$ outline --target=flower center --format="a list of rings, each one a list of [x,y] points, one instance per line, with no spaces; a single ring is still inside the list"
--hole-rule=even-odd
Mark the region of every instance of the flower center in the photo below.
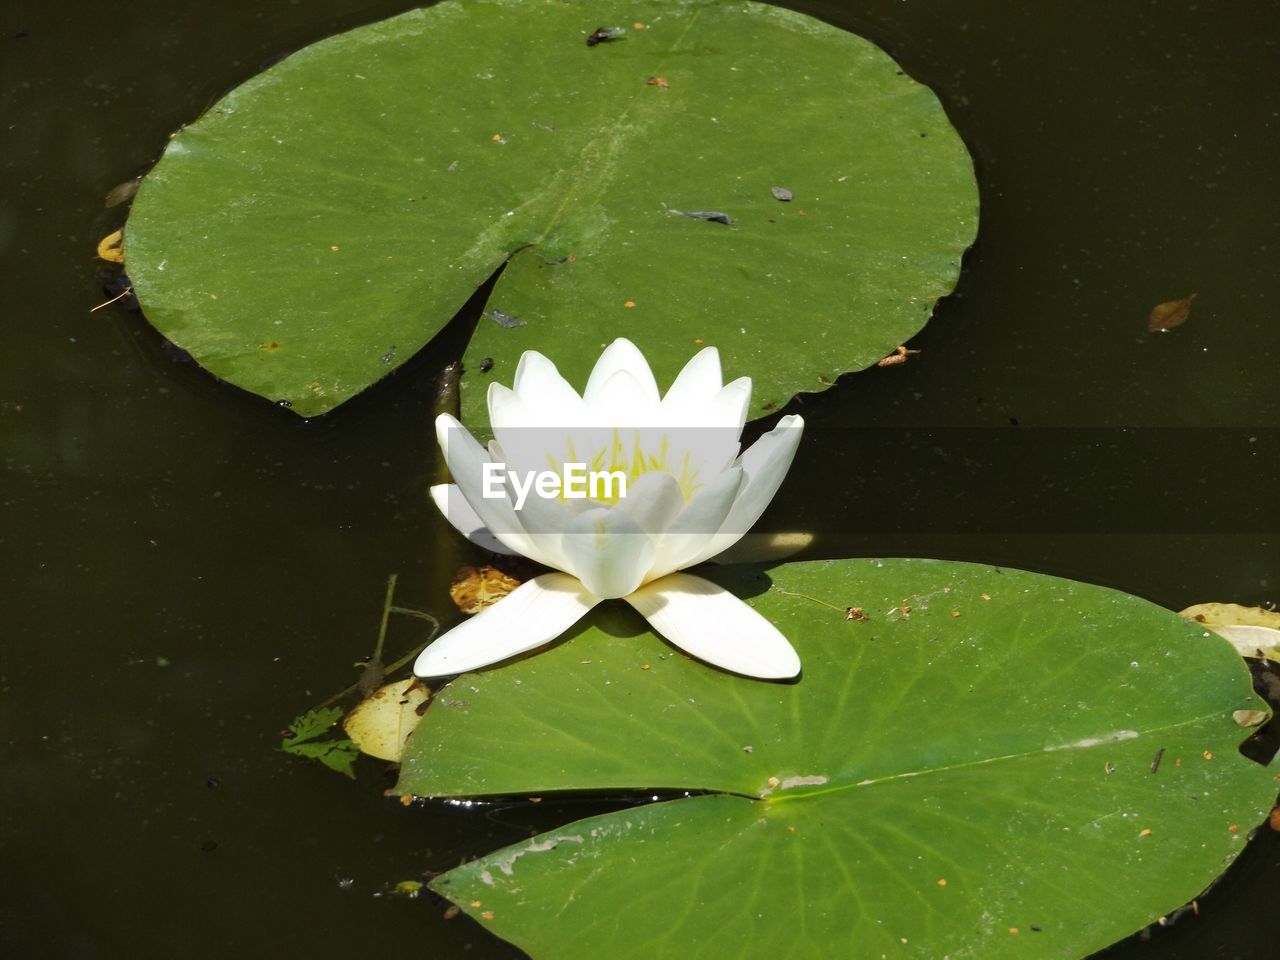
[[[628,485],[649,472],[663,472],[675,477],[686,503],[704,485],[699,479],[698,467],[688,450],[673,455],[671,442],[666,432],[648,431],[635,430],[630,443],[624,441],[620,428],[614,428],[609,444],[579,454],[572,437],[566,438],[567,455],[561,463],[586,463],[588,472],[622,472],[627,478]],[[610,506],[617,504],[620,492],[615,484],[610,490],[610,494],[598,500]],[[562,467],[549,452],[548,461],[552,469],[558,471]]]

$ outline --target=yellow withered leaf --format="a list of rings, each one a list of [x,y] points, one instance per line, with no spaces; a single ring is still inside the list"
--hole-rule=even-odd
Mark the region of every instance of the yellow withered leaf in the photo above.
[[[124,264],[124,257],[122,245],[123,241],[123,229],[118,229],[102,239],[97,246],[97,256],[102,260],[114,263]]]
[[[381,687],[355,707],[343,720],[343,729],[363,754],[399,763],[406,739],[421,719],[418,710],[427,699],[429,690],[412,680],[401,680]]]
[[[1180,611],[1180,615],[1203,625],[1231,642],[1242,655],[1253,657],[1261,653],[1271,659],[1280,658],[1280,612],[1230,603],[1200,603]]]

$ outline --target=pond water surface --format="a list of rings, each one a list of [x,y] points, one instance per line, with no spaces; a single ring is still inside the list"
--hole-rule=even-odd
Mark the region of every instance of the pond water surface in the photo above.
[[[3,137],[0,242],[7,286],[0,355],[5,638],[0,680],[0,857],[7,890],[0,902],[0,953],[7,957],[334,956],[366,951],[480,959],[520,956],[465,918],[444,920],[442,903],[381,896],[392,882],[439,870],[583,814],[582,804],[478,811],[435,805],[407,809],[383,797],[384,772],[363,760],[356,784],[275,749],[290,718],[346,684],[374,641],[387,574],[400,574],[399,602],[454,618],[445,587],[456,565],[472,559],[424,496],[440,468],[429,428],[434,373],[461,349],[449,334],[391,379],[327,417],[307,423],[170,358],[142,319],[116,307],[89,313],[104,297],[95,279],[94,244],[123,221],[124,208],[104,209],[104,194],[154,161],[170,133],[278,54],[412,6],[391,0],[55,3],[12,0],[0,9]],[[1016,566],[1118,587],[1176,609],[1206,599],[1265,605],[1280,599],[1280,557],[1276,521],[1278,228],[1276,60],[1280,4],[1045,2],[797,2],[797,8],[874,39],[938,94],[976,158],[983,203],[981,232],[954,297],[942,303],[908,363],[851,377],[802,406],[816,439],[801,451],[794,491],[813,483],[830,457],[847,477],[847,497],[783,496],[768,521],[819,533],[809,556],[932,555]],[[1114,957],[1274,957],[1274,935],[1263,927],[1280,880],[1280,842],[1265,827],[1196,915],[1115,949]],[[1149,309],[1197,291],[1191,320],[1165,336],[1145,333]],[[391,632],[393,655],[424,638],[408,620]]]

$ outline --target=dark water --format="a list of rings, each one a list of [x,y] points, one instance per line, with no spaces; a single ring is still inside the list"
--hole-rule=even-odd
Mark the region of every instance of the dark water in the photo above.
[[[172,361],[140,318],[98,303],[93,245],[124,217],[101,198],[154,160],[169,134],[275,55],[411,6],[396,0],[114,4],[12,0],[0,8],[1,134],[0,241],[6,287],[0,354],[5,633],[0,681],[0,953],[7,957],[295,956],[407,949],[445,958],[517,956],[466,919],[443,921],[441,904],[374,896],[390,882],[415,877],[582,814],[582,806],[490,811],[403,807],[382,798],[383,773],[365,762],[357,784],[273,750],[290,717],[347,683],[374,640],[386,574],[401,574],[400,603],[446,613],[448,575],[467,555],[424,499],[438,464],[429,436],[432,373],[457,352],[456,337],[326,419],[306,423]],[[824,513],[792,496],[770,518],[779,527],[810,520],[821,530],[812,555],[927,554],[1009,564],[1116,586],[1175,608],[1206,599],[1271,604],[1280,592],[1280,543],[1274,518],[1277,390],[1278,218],[1277,3],[871,1],[796,5],[876,40],[939,94],[978,160],[983,226],[956,296],[942,305],[909,364],[856,376],[802,409],[825,444],[807,444],[794,481],[803,486],[835,451],[849,492]],[[1267,957],[1280,845],[1265,828],[1195,917],[1114,951],[1115,957]],[[1191,321],[1166,336],[1143,331],[1152,305],[1198,291]],[[1034,456],[1003,456],[990,437],[1037,429]],[[394,653],[422,639],[407,621],[388,640]],[[991,498],[992,470],[1024,479]],[[1116,427],[1156,428],[1117,445]],[[1070,428],[1055,457],[1047,429]]]

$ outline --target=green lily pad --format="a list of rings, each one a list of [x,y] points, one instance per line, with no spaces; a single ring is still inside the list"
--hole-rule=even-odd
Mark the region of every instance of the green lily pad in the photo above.
[[[568,640],[519,663],[457,679],[441,692],[408,743],[398,790],[424,796],[542,795],[555,791],[669,789],[707,793],[585,819],[458,867],[433,882],[433,888],[535,957],[795,956],[894,957],[1075,957],[1096,951],[1198,895],[1236,855],[1277,794],[1272,772],[1240,756],[1235,710],[1265,708],[1252,694],[1247,667],[1226,642],[1147,602],[1112,590],[1013,570],[925,560],[846,560],[709,572],[780,626],[804,659],[804,674],[796,684],[771,684],[728,676],[681,656],[620,607],[607,607]]]
[[[757,3],[452,0],[318,42],[237,88],[175,137],[138,192],[125,235],[126,267],[149,321],[218,376],[308,416],[326,412],[389,373],[427,343],[498,268],[506,264],[465,358],[464,420],[484,423],[483,386],[492,376],[509,381],[522,350],[542,349],[581,385],[603,342],[628,335],[648,354],[660,381],[669,381],[701,342],[720,346],[728,373],[755,377],[757,414],[878,360],[925,325],[935,299],[951,291],[977,223],[977,194],[970,158],[935,97],[870,42],[803,15]],[[585,38],[599,25],[623,27],[621,36],[589,47]],[[728,223],[688,214],[727,214]]]

